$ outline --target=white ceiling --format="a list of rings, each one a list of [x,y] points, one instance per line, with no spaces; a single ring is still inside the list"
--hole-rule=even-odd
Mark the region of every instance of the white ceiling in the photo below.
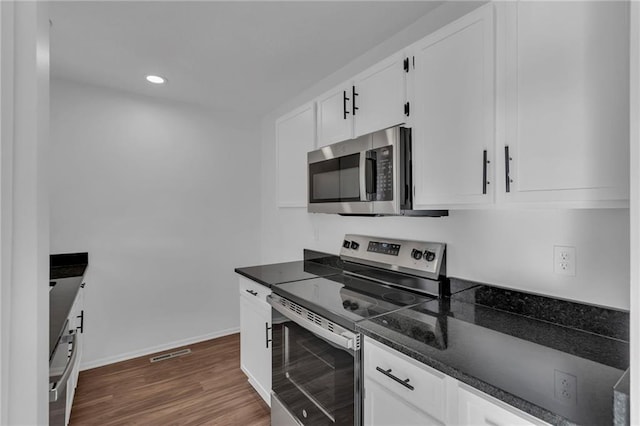
[[[53,76],[206,106],[213,108],[256,115],[265,114],[423,16],[442,3],[434,1],[409,2],[393,1],[246,2],[242,1],[204,2],[65,1],[50,3],[52,25],[51,32],[51,70]],[[149,85],[143,77],[150,72],[164,76],[169,80],[165,86]]]

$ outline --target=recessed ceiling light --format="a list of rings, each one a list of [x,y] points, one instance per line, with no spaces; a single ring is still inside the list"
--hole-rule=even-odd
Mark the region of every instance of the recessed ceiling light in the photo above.
[[[166,82],[166,79],[160,76],[154,75],[147,75],[146,78],[147,81],[151,83],[158,84],[162,84]]]

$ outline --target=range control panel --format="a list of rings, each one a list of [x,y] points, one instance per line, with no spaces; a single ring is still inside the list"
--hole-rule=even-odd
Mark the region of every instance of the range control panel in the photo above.
[[[347,234],[344,239],[340,253],[340,257],[344,260],[401,272],[433,279],[437,279],[441,275],[445,275],[445,256],[446,244],[442,243],[410,240],[403,240],[359,235]]]

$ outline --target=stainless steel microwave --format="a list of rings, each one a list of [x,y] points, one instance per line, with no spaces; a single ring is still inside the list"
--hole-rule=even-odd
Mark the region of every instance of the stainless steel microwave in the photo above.
[[[448,210],[412,210],[413,193],[411,153],[411,129],[397,126],[369,134],[350,140],[330,145],[308,153],[308,211],[318,213],[334,213],[344,215],[401,215],[424,216],[448,216]]]

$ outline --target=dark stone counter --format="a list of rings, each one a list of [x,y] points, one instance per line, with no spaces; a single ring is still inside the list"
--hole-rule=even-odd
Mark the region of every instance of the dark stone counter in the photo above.
[[[629,365],[629,344],[621,337],[628,336],[628,313],[590,306],[486,286],[468,286],[457,293],[453,291],[460,284],[452,280],[452,297],[425,303],[416,307],[395,312],[358,323],[358,331],[417,360],[551,424],[613,425],[614,387]],[[564,396],[558,384],[564,377],[573,383],[568,396]]]
[[[342,271],[342,265],[340,260],[337,256],[310,250],[304,250],[304,260],[298,261],[246,267],[236,268],[235,272],[270,288],[272,285],[296,281],[311,279],[326,276],[340,274]]]

